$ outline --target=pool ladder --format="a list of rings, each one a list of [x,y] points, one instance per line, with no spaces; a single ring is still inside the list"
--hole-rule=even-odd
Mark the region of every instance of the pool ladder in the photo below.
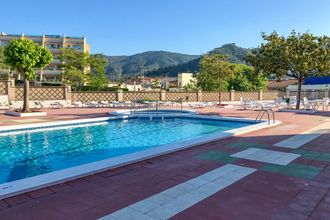
[[[262,119],[265,114],[267,114],[267,118],[269,126],[271,123],[271,122],[275,123],[275,114],[273,110],[269,108],[262,108],[258,114],[255,120],[255,122],[261,122]],[[272,116],[272,121],[270,117],[270,116]]]

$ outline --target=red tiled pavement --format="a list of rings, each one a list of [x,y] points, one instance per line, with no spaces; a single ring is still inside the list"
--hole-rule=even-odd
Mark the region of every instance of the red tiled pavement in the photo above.
[[[127,206],[211,170],[223,165],[222,161],[214,161],[198,159],[197,155],[212,150],[231,152],[236,152],[242,150],[241,148],[228,147],[231,142],[245,142],[266,144],[268,149],[275,149],[279,151],[291,151],[270,146],[275,143],[316,126],[329,116],[330,112],[311,115],[289,113],[276,113],[276,117],[284,123],[278,126],[248,133],[202,145],[112,170],[106,171],[82,178],[2,200],[0,204],[0,219],[95,219]],[[309,164],[323,169],[314,179],[310,180],[272,173],[260,170],[224,189],[173,217],[173,219],[254,219],[329,219],[330,213],[330,167],[328,162],[299,158],[294,163]],[[105,116],[109,109],[84,109],[80,111],[68,109],[64,112],[56,110],[50,110],[46,120],[58,120],[59,115],[70,115],[81,118],[87,117],[95,111],[99,116]],[[228,116],[256,118],[257,112],[232,109],[202,109],[200,113]],[[327,133],[302,147],[306,149],[315,150],[326,152],[330,151],[329,143],[330,137]],[[233,164],[257,168],[261,167],[266,164],[242,159],[238,159]],[[0,119],[8,120],[7,116],[0,116]],[[15,123],[9,121],[8,124]]]
[[[0,110],[0,126],[13,125],[19,124],[34,123],[39,123],[51,121],[68,120],[72,120],[86,118],[98,117],[102,117],[109,116],[107,113],[111,111],[119,110],[117,109],[112,109],[110,110],[106,108],[65,108],[63,109],[45,109],[41,110],[47,112],[47,116],[43,116],[35,117],[34,116],[32,120],[30,117],[26,117],[22,118],[5,115],[3,110]],[[32,121],[34,119],[38,119],[34,121]]]

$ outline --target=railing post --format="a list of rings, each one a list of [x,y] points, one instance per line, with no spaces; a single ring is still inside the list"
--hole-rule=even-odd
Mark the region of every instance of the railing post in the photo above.
[[[119,102],[123,102],[124,98],[123,90],[122,89],[118,89],[117,92],[117,101]]]
[[[230,91],[230,101],[235,101],[235,91],[236,90],[232,89]]]
[[[72,100],[71,89],[71,85],[65,85],[64,90],[64,99],[67,100]]]
[[[7,83],[6,84],[8,99],[11,101],[15,101],[16,97],[15,96],[16,89],[15,85],[15,81],[13,80],[9,80],[5,82]]]
[[[202,90],[199,89],[197,92],[197,100],[198,102],[202,102],[203,100],[203,94]]]
[[[165,90],[161,90],[160,95],[160,101],[166,101],[166,91]]]

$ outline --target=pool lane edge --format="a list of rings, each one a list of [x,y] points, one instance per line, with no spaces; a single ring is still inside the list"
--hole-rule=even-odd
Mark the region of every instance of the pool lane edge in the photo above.
[[[163,145],[153,148],[133,153],[85,164],[47,173],[22,179],[10,182],[0,184],[0,200],[17,195],[36,190],[58,184],[108,170],[131,164],[166,154],[201,145],[210,142],[245,133],[278,125],[281,121],[277,121],[270,125],[265,121],[259,123],[250,125],[244,127],[223,131],[216,132],[212,134],[200,136],[187,140]],[[15,130],[25,128],[37,128],[43,126],[56,126],[73,124],[105,121],[117,119],[121,119],[136,118],[136,116],[131,117],[127,116],[117,116],[113,117],[107,117],[88,119],[82,119],[44,123],[28,124],[16,126],[5,126],[0,127],[0,131],[5,131],[4,127],[11,130]],[[227,117],[194,115],[188,115],[184,116],[180,115],[176,115],[176,117],[207,119],[220,120],[241,121],[254,122],[254,119]]]

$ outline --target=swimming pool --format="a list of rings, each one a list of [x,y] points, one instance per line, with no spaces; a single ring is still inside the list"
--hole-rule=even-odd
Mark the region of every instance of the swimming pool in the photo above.
[[[189,139],[198,136],[241,127],[251,125],[251,123],[245,122],[236,122],[213,120],[205,120],[182,118],[151,119],[138,119],[117,120],[76,125],[68,127],[45,131],[31,131],[18,134],[4,136],[0,136],[0,183],[12,181],[79,165],[148,149],[170,143]]]
[[[0,198],[7,195],[53,183],[94,172],[148,158],[191,146],[232,135],[237,132],[260,128],[264,123],[257,124],[251,120],[238,119],[234,121],[225,118],[198,116],[176,117],[162,118],[110,117],[105,119],[78,121],[60,125],[44,126],[22,130],[0,131]]]
[[[184,110],[170,109],[164,109],[154,110],[156,109],[150,110],[146,110],[143,109],[139,110],[133,110],[135,111],[127,110],[121,110],[109,112],[110,115],[129,115],[148,116],[158,116],[160,117],[164,116],[168,117],[170,115],[174,116],[187,115],[193,115],[197,114],[197,112],[193,110],[183,109]]]

